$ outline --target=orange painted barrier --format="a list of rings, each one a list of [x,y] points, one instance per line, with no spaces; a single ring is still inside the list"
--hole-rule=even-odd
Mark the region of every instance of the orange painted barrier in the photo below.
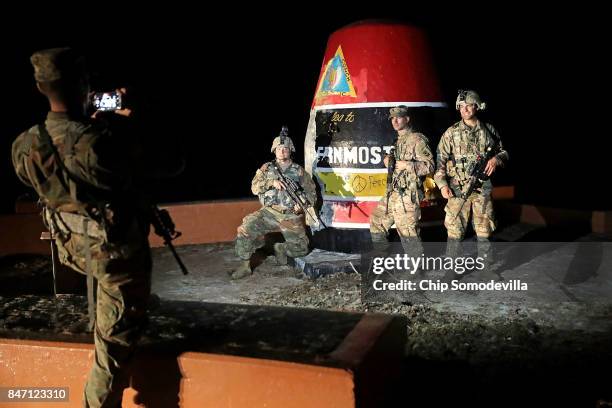
[[[204,243],[225,242],[234,240],[236,236],[236,230],[246,215],[259,209],[261,205],[257,199],[244,199],[240,200],[217,201],[175,204],[160,207],[167,209],[171,215],[178,230],[182,232],[182,236],[173,242],[176,245],[197,244]],[[163,246],[163,241],[152,232],[148,239],[153,247]]]
[[[149,355],[136,361],[133,387],[125,389],[123,407],[138,407],[137,402],[156,401],[157,406],[205,407],[355,407],[354,373],[343,369],[311,366],[303,364],[221,355],[189,352],[176,357],[176,363],[164,361],[167,357],[156,355]],[[67,387],[69,391],[69,402],[55,402],[52,407],[81,407],[83,390],[93,357],[93,345],[55,342],[0,339],[0,349],[5,366],[0,369],[0,386],[20,388],[29,387]],[[0,402],[0,407],[39,407],[41,402]],[[168,372],[160,372],[161,367],[178,367],[178,371],[173,373],[174,378],[168,378]]]
[[[177,228],[183,235],[173,243],[177,246],[231,241],[235,239],[236,229],[246,215],[260,208],[260,203],[255,198],[249,199],[171,204],[162,206],[168,210],[173,218]],[[493,189],[493,197],[496,201],[496,207],[503,211],[497,215],[501,218],[506,214],[511,214],[514,221],[540,225],[559,225],[577,223],[588,223],[594,233],[612,234],[612,211],[595,211],[555,209],[509,202],[514,196],[514,186],[500,186]],[[22,203],[16,208],[23,212],[12,215],[0,215],[0,232],[0,255],[26,253],[50,254],[48,241],[40,241],[40,233],[46,230],[42,222],[36,206]],[[432,220],[427,219],[429,212],[433,216],[444,217],[441,211],[424,211],[422,221],[426,223]],[[153,247],[163,246],[162,240],[152,233],[149,238]],[[16,230],[20,233],[9,233]]]
[[[297,356],[298,362],[253,357],[190,351],[143,349],[137,356],[133,365],[131,387],[124,391],[124,407],[152,406],[165,407],[316,407],[320,408],[367,407],[379,406],[398,377],[406,338],[405,319],[386,315],[363,315],[356,325],[331,353],[312,357]],[[69,394],[68,402],[53,402],[52,407],[80,407],[85,382],[93,357],[93,345],[88,343],[74,343],[44,340],[24,340],[0,338],[0,387],[67,387]],[[0,402],[0,407],[38,407],[41,403]]]

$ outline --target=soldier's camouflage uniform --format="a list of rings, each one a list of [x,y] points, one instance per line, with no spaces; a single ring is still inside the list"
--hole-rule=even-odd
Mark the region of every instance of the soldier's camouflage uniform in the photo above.
[[[396,168],[393,174],[393,181],[394,189],[390,196],[387,213],[387,196],[383,197],[371,215],[370,224],[370,230],[373,243],[387,242],[387,236],[390,228],[395,223],[399,235],[403,242],[419,240],[420,201],[424,198],[422,179],[434,171],[434,162],[432,153],[428,145],[428,139],[422,134],[414,131],[409,127],[398,132],[398,138],[395,145],[396,161],[410,161],[407,170],[400,171]]]
[[[98,282],[94,339],[95,345],[94,362],[85,387],[84,403],[86,407],[120,407],[123,389],[129,385],[127,365],[133,354],[135,345],[146,322],[146,306],[149,298],[152,266],[148,237],[149,225],[138,198],[131,190],[131,172],[127,170],[131,158],[126,154],[127,144],[124,139],[119,143],[105,128],[87,119],[72,117],[66,113],[49,112],[45,122],[46,128],[65,168],[58,164],[52,147],[46,138],[41,136],[38,126],[33,127],[17,137],[12,146],[12,161],[19,179],[35,189],[45,207],[44,219],[58,248],[60,262],[83,274],[91,271]],[[41,56],[42,62],[32,59],[39,82],[54,65],[54,53]]]
[[[496,156],[501,167],[508,161],[508,154],[501,145],[501,140],[498,133],[492,125],[479,121],[474,128],[470,128],[461,120],[453,125],[443,134],[437,149],[437,168],[434,178],[437,185],[441,188],[448,185],[455,195],[449,199],[445,209],[445,225],[449,239],[458,240],[463,239],[471,211],[474,229],[479,239],[487,240],[495,229],[493,206],[491,198],[492,185],[490,180],[484,182],[482,188],[472,193],[465,202],[459,197],[465,188],[478,156],[483,156],[489,147],[493,147],[498,141],[501,150]]]
[[[291,257],[298,257],[308,254],[308,240],[305,229],[304,214],[295,214],[294,209],[294,204],[286,191],[277,190],[272,184],[278,177],[272,167],[275,162],[271,162],[263,165],[256,173],[252,181],[251,187],[253,194],[257,195],[262,205],[261,209],[245,217],[241,225],[237,230],[236,247],[237,256],[246,262],[256,250],[265,244],[264,237],[266,233],[280,230],[285,239],[285,243],[281,245],[281,250]],[[278,163],[276,166],[286,178],[291,178],[302,186],[309,201],[315,204],[316,196],[315,184],[301,166],[296,163],[292,163],[283,171]]]

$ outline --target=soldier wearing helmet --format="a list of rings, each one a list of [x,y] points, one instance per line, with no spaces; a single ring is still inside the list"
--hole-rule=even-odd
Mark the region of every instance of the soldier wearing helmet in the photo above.
[[[410,125],[409,109],[405,106],[399,106],[390,109],[389,118],[394,129],[399,134],[394,149],[396,161],[392,179],[393,190],[388,197],[384,197],[372,213],[370,220],[370,229],[373,245],[375,251],[382,250],[387,247],[388,232],[394,223],[405,250],[415,256],[420,255],[421,249],[419,232],[420,202],[424,197],[423,186],[423,179],[429,174],[433,173],[434,165],[433,155],[429,147],[429,140],[421,133],[415,132]],[[389,155],[384,158],[384,165],[389,167]]]
[[[237,236],[235,246],[237,256],[243,261],[240,265],[231,275],[232,279],[240,279],[252,274],[250,259],[253,253],[265,244],[264,237],[267,233],[280,230],[285,239],[285,243],[275,243],[274,248],[276,260],[279,265],[287,264],[287,256],[296,257],[308,254],[308,239],[306,233],[304,215],[299,206],[295,204],[286,192],[286,187],[280,179],[277,172],[281,172],[285,178],[290,178],[302,186],[306,195],[310,202],[314,203],[316,198],[316,189],[314,183],[302,167],[291,160],[291,154],[296,151],[293,142],[289,136],[287,128],[283,127],[279,136],[274,139],[270,150],[275,156],[275,160],[265,164],[257,171],[251,185],[252,192],[259,197],[262,206],[260,210],[246,216],[237,231]]]
[[[460,90],[457,97],[456,102],[456,110],[460,111],[460,107],[462,104],[467,105],[474,105],[480,111],[484,111],[486,108],[486,103],[482,102],[479,95],[475,91],[469,90]]]
[[[288,136],[288,127],[283,126],[279,135],[273,141],[271,149],[271,153],[275,153],[277,148],[280,146],[283,146],[290,150],[291,154],[295,152],[295,148],[292,140]]]
[[[464,237],[471,212],[474,229],[479,242],[488,242],[491,234],[495,229],[493,206],[491,198],[492,185],[490,180],[486,181],[468,197],[464,200],[459,198],[465,190],[472,170],[479,157],[483,157],[489,148],[494,148],[499,152],[487,162],[485,171],[488,176],[492,175],[498,167],[503,166],[507,163],[509,157],[507,151],[503,147],[499,133],[491,124],[481,121],[477,116],[479,112],[485,109],[486,105],[474,90],[459,90],[456,102],[456,109],[460,112],[461,120],[448,128],[441,138],[437,150],[437,164],[434,178],[441,191],[443,197],[447,199],[445,225],[448,234],[449,248],[456,248],[455,243],[461,241]]]

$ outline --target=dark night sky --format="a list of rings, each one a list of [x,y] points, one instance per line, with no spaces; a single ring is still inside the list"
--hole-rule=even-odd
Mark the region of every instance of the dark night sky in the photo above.
[[[303,161],[302,142],[328,36],[335,30],[356,20],[383,18],[419,25],[428,33],[447,103],[453,106],[457,88],[475,88],[491,107],[485,117],[500,130],[511,156],[512,166],[499,175],[498,184],[515,183],[520,201],[570,207],[611,209],[612,205],[603,188],[606,161],[604,123],[607,117],[600,102],[608,94],[610,69],[603,65],[603,54],[609,52],[604,33],[603,14],[595,10],[528,10],[513,3],[511,8],[469,10],[458,5],[442,16],[438,7],[384,11],[344,12],[311,6],[310,12],[237,6],[211,14],[181,8],[146,10],[82,10],[82,17],[49,18],[48,11],[12,16],[13,26],[2,28],[4,94],[0,101],[3,117],[0,123],[0,178],[4,191],[0,200],[0,212],[11,212],[15,196],[27,191],[15,178],[10,161],[10,144],[17,134],[44,118],[46,103],[35,91],[29,55],[37,49],[67,45],[82,49],[97,72],[93,84],[101,90],[124,84],[133,86],[133,94],[146,102],[152,140],[162,140],[183,150],[187,163],[186,171],[179,179],[159,184],[155,197],[162,202],[248,197],[251,178],[256,168],[270,158],[269,145],[282,124],[287,124],[298,147],[297,162]]]

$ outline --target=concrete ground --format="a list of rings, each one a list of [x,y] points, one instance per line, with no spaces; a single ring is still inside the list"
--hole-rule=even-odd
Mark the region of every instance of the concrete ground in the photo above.
[[[291,267],[275,265],[274,257],[262,259],[263,263],[256,268],[256,273],[250,277],[236,281],[231,280],[229,275],[241,262],[235,257],[232,243],[211,244],[178,247],[178,252],[189,271],[189,275],[183,275],[171,253],[164,248],[154,249],[153,292],[164,299],[214,302],[225,303],[250,303],[245,300],[252,296],[276,293],[281,289],[298,285],[303,281]]]
[[[571,242],[536,242],[512,244],[534,236],[545,238],[542,228],[517,223],[497,233],[498,255],[498,271],[504,282],[520,281],[528,285],[527,291],[413,291],[395,303],[407,305],[419,305],[437,311],[490,319],[505,318],[510,315],[519,315],[558,329],[597,331],[612,330],[612,242],[606,242],[605,237],[589,234],[577,234]],[[170,252],[162,248],[154,249],[154,268],[153,291],[163,299],[252,304],[278,304],[292,306],[315,307],[339,310],[365,311],[369,306],[361,302],[360,276],[353,273],[340,273],[313,281],[292,267],[276,265],[274,256],[264,250],[257,253],[253,275],[237,281],[231,280],[229,275],[239,264],[231,243],[181,247],[178,252],[191,273],[186,276],[182,275]],[[433,272],[425,276],[435,282],[442,279],[443,274]],[[460,282],[477,282],[473,276],[466,275]],[[559,238],[557,231],[549,231],[549,238]],[[355,255],[347,255],[354,263]]]
[[[604,237],[580,231],[569,231],[516,224],[497,233],[505,257],[500,268],[504,281],[516,279],[528,282],[530,290],[523,292],[458,291],[442,293],[416,291],[397,303],[362,302],[361,276],[355,273],[339,273],[312,280],[289,267],[276,265],[273,256],[265,257],[251,277],[232,282],[227,274],[238,264],[231,243],[180,248],[180,252],[191,273],[183,277],[169,252],[162,249],[155,250],[154,292],[163,298],[301,307],[334,310],[401,314],[408,318],[408,339],[405,351],[405,379],[418,394],[409,399],[416,406],[528,406],[603,406],[612,399],[609,370],[612,365],[612,244]],[[517,254],[516,247],[503,248],[504,242],[529,242],[533,240],[543,242],[523,245]],[[406,398],[398,395],[391,406],[406,406]],[[524,248],[533,248],[532,253],[524,253]]]

